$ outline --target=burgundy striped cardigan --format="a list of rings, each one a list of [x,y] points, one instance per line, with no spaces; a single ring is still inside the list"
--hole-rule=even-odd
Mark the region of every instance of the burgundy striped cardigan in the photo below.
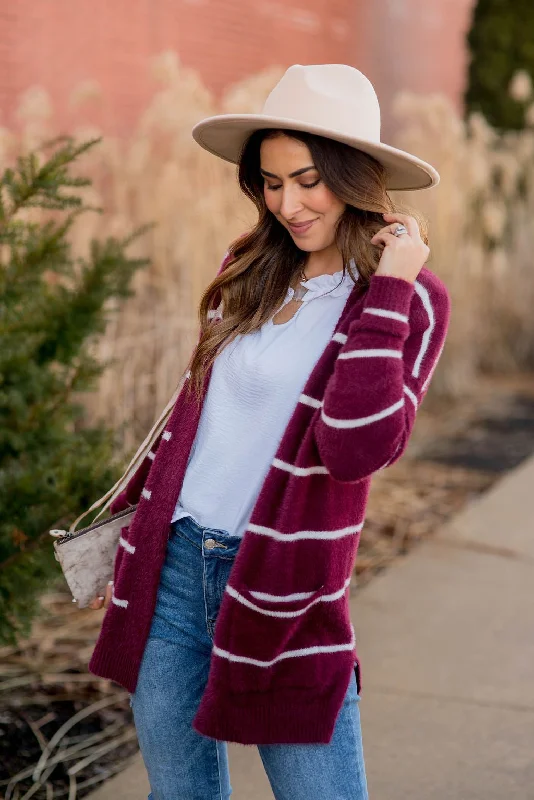
[[[373,275],[368,286],[354,284],[331,339],[310,374],[283,435],[256,502],[231,571],[216,624],[208,682],[192,725],[197,732],[215,739],[246,744],[293,743],[329,743],[354,668],[360,691],[360,671],[349,613],[349,585],[364,519],[372,474],[399,459],[407,445],[417,412],[444,344],[450,313],[449,295],[443,283],[425,267],[414,285],[397,277]],[[151,452],[112,507],[113,512],[138,502],[138,509],[128,529],[124,529],[115,564],[113,601],[107,611],[89,667],[94,674],[114,680],[133,693],[152,618],[172,518],[202,410],[182,389],[166,427]],[[205,395],[211,373],[209,369],[203,389]]]

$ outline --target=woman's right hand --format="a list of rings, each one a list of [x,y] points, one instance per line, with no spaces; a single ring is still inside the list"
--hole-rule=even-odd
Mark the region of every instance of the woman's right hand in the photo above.
[[[109,604],[110,604],[113,590],[113,581],[109,581],[106,588],[106,592],[105,596],[99,596],[94,598],[89,604],[89,608],[96,610],[103,608],[101,607],[108,608]]]

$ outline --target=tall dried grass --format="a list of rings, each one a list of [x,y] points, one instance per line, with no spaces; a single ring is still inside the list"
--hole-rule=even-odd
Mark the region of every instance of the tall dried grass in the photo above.
[[[440,94],[418,97],[405,91],[396,98],[393,110],[399,126],[395,143],[436,165],[441,175],[440,187],[430,192],[402,193],[398,200],[410,203],[426,214],[430,221],[431,256],[429,266],[445,281],[451,292],[453,304],[451,325],[446,347],[432,385],[433,393],[461,395],[481,371],[503,372],[532,369],[534,365],[534,276],[532,258],[534,243],[534,112],[531,87],[522,72],[510,88],[513,94],[519,84],[525,108],[526,129],[500,134],[491,128],[482,115],[473,112],[466,120],[460,119],[448,99]]]
[[[218,104],[193,71],[181,65],[175,53],[167,52],[153,60],[150,66],[156,84],[153,99],[127,140],[106,136],[100,146],[89,152],[79,170],[94,180],[84,199],[105,209],[105,214],[83,216],[73,232],[73,248],[83,255],[92,236],[123,234],[139,224],[154,220],[158,224],[134,246],[139,254],[150,257],[151,266],[137,275],[134,286],[136,293],[113,318],[98,348],[100,358],[111,362],[94,394],[86,400],[91,414],[124,431],[123,447],[129,451],[140,439],[170,395],[188,359],[197,335],[196,310],[202,291],[214,275],[229,242],[253,222],[253,209],[238,192],[234,167],[209,155],[192,141],[191,128],[198,119],[220,111],[257,111],[284,70],[275,67],[232,86]],[[530,369],[534,362],[534,285],[529,258],[534,247],[534,129],[499,135],[477,114],[462,122],[447,99],[437,94],[421,98],[404,92],[396,98],[394,111],[399,125],[395,144],[435,163],[443,178],[440,187],[430,192],[398,193],[396,200],[425,212],[430,221],[431,268],[445,281],[452,294],[453,314],[448,342],[432,385],[431,395],[460,395],[481,370]],[[0,168],[19,152],[37,148],[55,132],[51,103],[44,89],[32,88],[21,99],[19,109],[21,128],[17,134],[0,128]],[[71,105],[76,115],[99,100],[100,88],[93,82],[85,82],[72,94]],[[520,86],[529,127],[534,125],[534,104],[529,106],[532,90],[522,79]],[[93,127],[72,127],[71,133],[84,139],[101,133]]]

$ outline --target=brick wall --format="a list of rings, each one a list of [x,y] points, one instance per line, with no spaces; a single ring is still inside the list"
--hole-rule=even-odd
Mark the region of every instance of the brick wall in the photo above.
[[[337,62],[353,64],[366,73],[376,86],[387,123],[387,105],[393,92],[400,86],[424,90],[444,90],[457,99],[463,86],[465,63],[463,37],[473,0],[306,0],[82,0],[20,0],[2,3],[0,10],[0,125],[13,125],[18,95],[32,85],[43,85],[51,95],[58,118],[67,131],[74,115],[67,102],[71,90],[83,80],[96,79],[104,89],[104,100],[91,114],[91,120],[107,131],[126,133],[154,90],[146,68],[148,58],[167,49],[177,50],[183,63],[195,67],[209,87],[219,93],[225,86],[265,67],[276,64]]]
[[[465,43],[465,37],[470,26],[475,0],[373,0],[369,2],[358,2],[358,31],[357,50],[359,61],[377,89],[382,108],[387,109],[395,92],[404,87],[421,93],[442,92],[449,96],[459,110],[461,109],[468,64],[468,53]],[[383,127],[383,139],[387,136],[392,124],[386,112]]]

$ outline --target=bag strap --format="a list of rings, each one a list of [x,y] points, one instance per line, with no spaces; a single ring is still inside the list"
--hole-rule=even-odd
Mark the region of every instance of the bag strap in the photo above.
[[[146,457],[152,446],[162,431],[170,416],[173,408],[186,380],[190,374],[188,370],[181,378],[178,386],[170,400],[134,455],[123,474],[112,488],[94,503],[71,524],[68,532],[74,532],[80,521],[91,512],[103,506],[94,520],[95,522],[108,508],[119,494],[121,493]]]
[[[112,488],[74,521],[70,527],[69,532],[74,532],[79,522],[90,512],[102,507],[95,519],[95,521],[104,513],[114,500],[123,490],[146,456],[165,425],[172,411],[174,405],[183,387],[184,383],[191,375],[188,369],[182,376],[178,386],[171,399],[137,451],[131,460],[123,475]],[[225,254],[216,276],[218,276],[223,272],[227,264],[233,257],[229,249]],[[214,311],[213,315],[222,317],[223,304],[221,300],[219,308]]]

